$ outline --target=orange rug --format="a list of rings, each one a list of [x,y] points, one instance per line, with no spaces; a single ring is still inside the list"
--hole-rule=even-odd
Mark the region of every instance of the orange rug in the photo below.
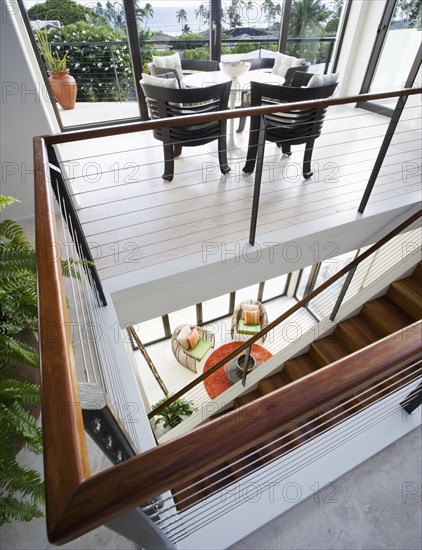
[[[204,385],[209,396],[213,399],[227,389],[232,386],[232,383],[226,375],[224,366],[204,380]],[[204,367],[204,372],[205,372],[222,360],[230,353],[240,346],[244,342],[231,342],[218,347],[208,358]],[[256,361],[257,365],[260,365],[272,357],[271,353],[260,345],[252,344],[251,352]],[[234,360],[232,359],[229,364]]]

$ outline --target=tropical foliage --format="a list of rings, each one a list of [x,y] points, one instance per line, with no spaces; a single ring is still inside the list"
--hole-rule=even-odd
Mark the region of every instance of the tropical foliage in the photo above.
[[[36,35],[38,47],[43,57],[48,69],[53,72],[56,71],[65,71],[67,67],[67,52],[61,54],[57,49],[53,52],[51,45],[48,40],[48,36],[47,31],[43,29],[44,30],[37,30]]]
[[[25,237],[22,229],[15,221],[5,219],[0,222],[0,408],[0,423],[2,427],[2,435],[0,439],[0,524],[7,523],[13,520],[28,521],[33,518],[42,516],[40,505],[43,501],[43,484],[40,475],[35,471],[19,464],[16,459],[16,446],[24,445],[28,450],[38,454],[42,452],[41,432],[36,419],[28,410],[28,406],[38,405],[40,398],[39,386],[23,379],[18,374],[17,365],[28,365],[34,369],[38,369],[38,353],[34,348],[22,341],[21,334],[27,332],[37,332],[37,305],[35,253]],[[13,203],[14,199],[0,195],[0,211],[9,204]]]
[[[33,21],[36,20],[46,21],[51,20],[56,20],[60,21],[61,25],[67,25],[81,21],[86,21],[86,15],[91,14],[91,9],[87,8],[73,0],[47,0],[43,3],[36,4],[29,9],[28,12],[29,19]]]
[[[96,26],[83,21],[57,29],[51,29],[47,35],[52,47],[59,51],[63,49],[64,45],[58,45],[53,43],[86,42],[86,45],[78,45],[67,48],[67,63],[78,85],[78,101],[125,101],[132,81],[132,74],[130,54],[126,36],[122,30],[112,29],[106,25]],[[111,44],[90,44],[90,42],[107,42]]]
[[[164,428],[171,427],[173,428],[191,415],[196,409],[192,402],[182,399],[177,399],[171,403],[157,415],[156,423],[158,426],[161,422]],[[166,396],[161,400],[153,405],[152,408],[154,409],[167,401],[170,396]]]

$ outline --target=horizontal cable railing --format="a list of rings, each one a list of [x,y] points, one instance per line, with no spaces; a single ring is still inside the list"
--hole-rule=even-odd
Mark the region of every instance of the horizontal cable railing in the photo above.
[[[239,243],[248,236],[253,218],[257,220],[256,237],[289,227],[298,222],[315,221],[335,213],[355,210],[359,205],[389,119],[363,111],[343,108],[331,119],[329,108],[321,137],[315,143],[312,185],[303,185],[300,162],[303,149],[284,159],[277,148],[266,146],[258,215],[252,216],[252,201],[256,179],[243,173],[244,161],[235,157],[239,153],[246,155],[247,135],[240,135],[229,129],[228,136],[236,141],[228,152],[231,171],[222,180],[216,157],[217,144],[183,149],[182,156],[175,161],[175,176],[171,186],[162,180],[163,159],[162,144],[151,139],[150,131],[168,125],[172,127],[197,120],[241,117],[245,111],[241,109],[194,117],[144,122],[93,131],[73,132],[46,139],[59,145],[62,173],[102,280],[138,269],[197,254],[211,261],[230,243]],[[421,122],[416,106],[408,106],[405,111],[370,199],[372,204],[417,193],[419,184],[416,169],[419,144],[417,134],[409,125]],[[317,105],[333,105],[351,104],[352,98],[332,98],[326,102],[311,103]],[[268,106],[246,110],[248,114],[267,112]],[[292,103],[271,108],[271,112],[281,112]],[[208,253],[207,244],[213,245],[214,255]],[[75,141],[81,141],[80,145],[69,147]],[[299,107],[311,106],[310,102]]]
[[[358,394],[390,376],[408,377],[406,369],[410,366],[409,381],[417,372],[411,370],[420,353],[419,337],[415,331],[411,331],[405,341],[401,331],[371,346],[369,350],[357,353],[326,368],[259,401],[258,406],[262,414],[239,419],[236,414],[231,413],[177,440],[151,450],[92,476],[89,470],[72,353],[67,326],[67,308],[59,262],[46,262],[44,255],[38,253],[40,337],[43,392],[43,424],[48,530],[50,540],[57,543],[66,542],[112,519],[142,502],[147,502],[175,487],[190,484],[192,479],[222,465],[227,461],[237,461],[240,453],[253,454],[255,445],[264,445],[264,453],[269,438],[291,428],[292,422],[302,422],[305,428],[310,419],[323,415],[332,409],[332,402],[345,402],[351,393]],[[47,158],[42,138],[35,138],[37,250],[44,250],[57,241],[53,208],[48,185],[49,179]],[[170,513],[160,515],[161,530],[173,540],[179,540],[200,526],[201,516],[195,514],[185,526],[175,523],[174,508],[170,507]],[[61,422],[50,422],[48,414],[52,405],[62,407]],[[279,400],[297,403],[297,409],[288,411],[273,405]],[[54,323],[59,336],[51,341],[48,329]],[[211,519],[221,513],[214,507]],[[357,370],[356,363],[363,365]]]
[[[64,542],[106,522],[142,502],[147,502],[168,490],[181,485],[219,465],[262,443],[288,425],[291,419],[278,411],[269,423],[257,420],[241,422],[229,415],[177,440],[132,458],[124,463],[91,477],[89,469],[81,414],[74,366],[74,358],[68,330],[69,320],[60,266],[57,262],[47,262],[44,254],[38,255],[40,337],[43,389],[43,421],[47,500],[48,527],[50,540]],[[399,334],[371,347],[371,354],[341,361],[323,371],[335,377],[335,388],[319,371],[322,380],[311,377],[283,389],[283,397],[302,403],[304,388],[309,388],[303,407],[304,411],[341,397],[366,386],[370,378],[375,382],[390,373],[397,372],[415,356],[419,347],[416,336],[403,341]],[[35,167],[37,251],[47,250],[57,241],[53,206],[49,189],[50,182],[48,146],[113,136],[114,141],[118,137],[165,126],[169,127],[205,120],[229,119],[258,113],[281,112],[289,106],[278,106],[270,108],[264,107],[185,118],[181,120],[169,119],[139,123],[125,126],[34,138]],[[421,90],[406,90],[388,94],[376,94],[371,97],[384,98],[419,93]],[[49,411],[57,408],[57,403],[61,409],[63,422],[49,422]],[[364,96],[313,103],[307,105],[352,103]],[[94,305],[86,300],[85,315],[92,314]],[[360,358],[364,367],[357,373],[353,362]],[[85,301],[83,290],[75,288],[75,296],[81,296],[81,302]],[[225,438],[231,443],[223,449],[217,444]],[[50,326],[55,326],[57,336],[51,341]],[[270,399],[263,398],[258,406],[270,406]],[[84,273],[90,274],[92,266],[82,264]],[[66,159],[66,148],[60,150],[61,158]],[[58,499],[56,487],[64,488]],[[90,498],[94,494],[101,494],[101,498]],[[211,445],[212,452],[207,448],[206,441]],[[75,193],[72,199],[76,203],[77,197]],[[69,218],[63,212],[64,221]],[[251,341],[241,345],[249,346]]]
[[[142,131],[190,125],[196,123],[235,119],[246,116],[263,115],[286,112],[294,108],[298,110],[312,108],[326,108],[338,105],[345,105],[378,100],[383,100],[422,94],[422,88],[405,88],[400,90],[385,92],[370,93],[343,97],[333,97],[326,99],[279,104],[222,111],[215,113],[209,113],[189,115],[178,118],[165,118],[154,120],[130,123],[126,125],[111,127],[74,131],[58,134],[54,134],[42,136],[46,145],[56,145],[106,137],[131,134]]]
[[[71,74],[76,80],[78,87],[77,102],[117,102],[136,101],[136,97],[128,42],[122,41],[78,41],[68,42],[51,42],[52,50],[60,55],[67,51],[67,62],[71,70]]]
[[[71,73],[78,85],[77,102],[117,102],[136,101],[135,89],[128,42],[121,40],[100,41],[90,40],[83,41],[54,41],[50,43],[53,51],[61,55],[67,51],[68,64],[71,68]],[[196,48],[207,46],[208,40],[141,40],[141,55],[147,63],[152,59],[152,55],[158,53],[156,48],[165,46],[166,50],[178,51],[188,58],[196,54]],[[228,55],[241,58],[245,57],[245,46],[250,44],[250,51],[260,50],[266,46],[277,46],[277,40],[273,39],[246,40],[224,39],[222,43],[227,50],[223,56]],[[294,44],[328,44],[328,50],[321,53],[321,57],[316,63],[323,63],[326,71],[331,58],[333,46],[335,39],[327,37],[319,38],[289,38],[288,42]],[[235,53],[240,43],[243,53]]]
[[[382,256],[377,269],[383,272],[391,267],[389,260],[395,263],[405,261],[406,256],[403,252],[402,246],[404,242],[412,243],[412,249],[407,252],[412,254],[421,248],[421,229],[415,229],[413,240],[407,231],[414,226],[419,227],[422,211],[419,211],[361,254],[298,302],[287,311],[283,313],[259,332],[242,343],[235,349],[226,355],[214,365],[166,400],[148,414],[151,420],[177,400],[182,398],[191,401],[198,406],[209,401],[210,395],[205,391],[204,384],[207,379],[218,371],[225,368],[243,352],[248,356],[254,344],[263,342],[267,338],[266,349],[275,354],[292,342],[298,340],[306,331],[314,329],[315,323],[309,316],[304,308],[318,301],[323,302],[322,317],[328,317],[335,304],[343,286],[347,274],[353,272],[362,265],[362,273],[366,274],[368,270],[368,263],[373,262],[375,253],[381,251]],[[349,294],[348,299],[356,296],[362,284],[360,272],[354,284],[354,291],[348,290]],[[244,386],[248,370],[244,368],[241,382]],[[258,367],[264,372],[266,363]],[[375,277],[371,269],[371,279]],[[406,232],[403,237],[402,232]]]
[[[179,542],[205,525],[232,511],[242,505],[242,499],[237,497],[248,487],[259,488],[259,492],[278,485],[298,474],[302,468],[321,458],[326,457],[335,450],[397,413],[397,402],[391,395],[401,386],[408,386],[421,376],[422,370],[420,361],[404,367],[399,374],[388,376],[380,383],[373,383],[370,389],[360,391],[338,402],[333,401],[326,410],[314,410],[311,416],[304,416],[301,421],[291,421],[287,430],[282,431],[280,435],[271,438],[271,441],[245,453],[207,475],[201,476],[201,480],[172,491],[172,497],[164,500],[162,512],[168,514],[157,523],[174,543]],[[403,389],[403,407],[409,402],[412,397],[407,395],[408,389]],[[206,496],[203,489],[204,484],[207,488]],[[178,509],[173,505],[176,500]],[[348,418],[348,424],[343,423]]]

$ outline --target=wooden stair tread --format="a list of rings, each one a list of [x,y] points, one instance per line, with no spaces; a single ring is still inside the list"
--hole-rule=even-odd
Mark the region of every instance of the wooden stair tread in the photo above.
[[[389,335],[413,323],[413,319],[386,296],[383,296],[365,304],[361,310],[361,314],[373,327],[380,335],[382,337]]]
[[[289,383],[287,377],[280,372],[270,376],[260,381],[258,385],[258,388],[262,395],[265,395],[274,391]]]
[[[416,266],[411,276],[414,279],[422,283],[422,262],[419,262]]]
[[[306,353],[302,355],[294,358],[287,361],[286,362],[283,369],[283,372],[287,377],[290,381],[294,381],[315,371],[319,368]]]
[[[236,398],[235,398],[234,402],[234,406],[236,407],[240,407],[250,403],[263,396],[259,390],[252,390],[252,391]]]
[[[316,364],[322,367],[332,363],[348,355],[348,351],[332,334],[326,338],[313,342],[310,347],[308,354]]]
[[[251,403],[257,399],[317,370],[322,366],[335,361],[374,342],[380,338],[397,331],[414,322],[415,314],[415,306],[421,308],[422,263],[419,263],[410,277],[392,283],[386,295],[365,304],[358,315],[339,323],[334,333],[311,344],[308,353],[286,361],[282,372],[275,373],[260,381],[257,388],[235,399],[233,409]],[[178,510],[183,510],[219,490],[240,477],[254,471],[257,467],[283,455],[352,415],[362,410],[391,391],[404,383],[399,377],[393,381],[382,381],[363,394],[355,394],[333,406],[333,410],[325,411],[319,418],[315,416],[307,422],[296,424],[291,429],[299,428],[294,432],[282,432],[255,448],[256,453],[249,457],[251,451],[240,454],[232,462],[240,461],[235,465],[230,465],[224,472],[218,471],[227,464],[218,467],[191,481],[190,484],[199,481],[198,485],[189,488],[177,487],[172,492],[181,491],[174,498]],[[413,379],[418,375],[418,366],[415,366]],[[422,313],[417,309],[418,319]],[[280,441],[281,436],[285,437]]]
[[[411,277],[393,282],[388,289],[387,295],[393,302],[410,315],[415,320],[421,319],[422,315],[422,285],[416,280]]]
[[[351,353],[363,348],[379,339],[379,336],[365,320],[358,315],[354,317],[340,322],[335,331],[336,336],[347,350]]]

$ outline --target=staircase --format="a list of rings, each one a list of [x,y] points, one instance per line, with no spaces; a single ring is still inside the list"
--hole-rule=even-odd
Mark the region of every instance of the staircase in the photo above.
[[[255,400],[299,379],[409,325],[422,318],[422,263],[419,263],[410,277],[396,281],[391,284],[386,294],[365,304],[356,316],[340,322],[333,333],[312,343],[306,353],[285,362],[283,370],[261,380],[256,389],[234,399],[233,409],[247,405]],[[311,425],[301,428],[301,423],[297,424],[298,430],[294,433],[282,432],[269,441],[256,448],[260,457],[260,463],[251,464],[251,458],[243,455],[237,457],[232,461],[238,463],[234,466],[230,464],[221,466],[190,482],[196,486],[190,488],[176,487],[173,491],[175,502],[179,511],[183,510],[238,479],[266,462],[287,452],[311,438],[318,432],[322,432],[346,419],[350,412],[350,408],[353,404],[357,409],[366,407],[371,401],[361,402],[356,395],[353,402],[342,408],[341,402],[335,412],[325,414],[325,420],[331,416],[331,420],[327,423],[319,419],[311,419]],[[385,383],[375,389],[371,400],[379,399],[380,394],[389,392],[392,388]],[[277,440],[281,435],[286,437],[283,449],[279,449],[280,442],[273,444],[273,453],[269,455],[272,441]]]

